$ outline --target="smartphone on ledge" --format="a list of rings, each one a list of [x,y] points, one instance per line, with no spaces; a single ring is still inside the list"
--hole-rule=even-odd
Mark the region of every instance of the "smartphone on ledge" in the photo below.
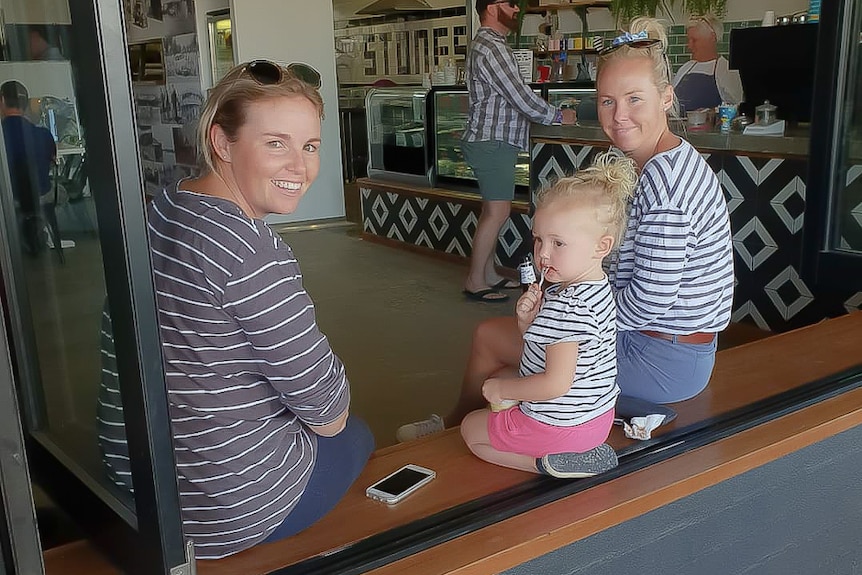
[[[436,472],[418,465],[408,464],[367,488],[366,494],[369,498],[389,504],[396,504],[429,482],[436,477]]]

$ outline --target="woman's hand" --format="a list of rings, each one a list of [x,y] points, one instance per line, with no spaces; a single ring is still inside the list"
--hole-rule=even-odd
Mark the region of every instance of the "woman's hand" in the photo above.
[[[562,125],[573,125],[577,123],[577,114],[575,110],[566,108],[561,110],[562,112]]]
[[[533,322],[541,306],[543,294],[538,285],[534,283],[529,286],[527,291],[522,294],[518,300],[515,309],[518,321],[518,325],[521,333],[525,333],[530,324]]]

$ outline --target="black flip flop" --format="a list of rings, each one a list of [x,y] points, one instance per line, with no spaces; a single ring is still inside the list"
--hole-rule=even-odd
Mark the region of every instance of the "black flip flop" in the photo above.
[[[521,287],[520,283],[508,278],[504,278],[499,281],[491,286],[494,289],[499,290],[504,289],[509,290],[520,289]]]
[[[498,291],[492,288],[487,288],[473,292],[466,289],[463,290],[463,294],[469,299],[482,302],[491,303],[499,303],[508,301],[509,296]],[[504,297],[486,297],[492,294],[498,295]]]

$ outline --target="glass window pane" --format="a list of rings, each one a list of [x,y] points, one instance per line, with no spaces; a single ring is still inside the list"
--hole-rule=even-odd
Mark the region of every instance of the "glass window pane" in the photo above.
[[[849,81],[842,108],[847,111],[841,135],[843,154],[836,171],[839,179],[836,183],[837,197],[836,206],[836,232],[833,240],[835,250],[862,254],[862,148],[859,144],[862,139],[862,90],[857,82]],[[848,65],[849,77],[853,79],[862,75],[862,52],[860,48],[862,24],[862,13],[857,4],[854,10],[854,23],[850,37],[857,40],[849,43]]]
[[[92,488],[118,509],[127,509],[122,515],[133,523],[133,503],[117,463],[121,455],[105,456],[116,437],[124,433],[122,420],[114,418],[105,398],[117,390],[115,359],[104,312],[107,308],[103,256],[99,236],[94,194],[87,177],[87,142],[79,120],[79,102],[88,97],[88,87],[76,81],[76,70],[83,65],[75,60],[73,29],[66,2],[2,2],[6,18],[7,60],[0,63],[0,87],[3,141],[0,157],[8,178],[0,178],[0,199],[10,236],[9,241],[13,264],[10,276],[21,327],[14,344],[21,367],[23,391],[31,400],[26,413],[30,432]]]

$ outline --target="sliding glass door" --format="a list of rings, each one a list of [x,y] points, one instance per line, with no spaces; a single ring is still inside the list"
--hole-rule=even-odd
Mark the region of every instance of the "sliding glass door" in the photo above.
[[[9,374],[17,391],[32,479],[126,572],[156,574],[189,568],[181,524],[146,233],[143,191],[121,2],[69,2],[65,0],[0,0],[5,23],[0,78],[2,133],[0,145],[0,206],[2,213],[0,263],[7,304],[3,320],[9,329],[8,346],[0,345],[0,353],[9,353]]]

